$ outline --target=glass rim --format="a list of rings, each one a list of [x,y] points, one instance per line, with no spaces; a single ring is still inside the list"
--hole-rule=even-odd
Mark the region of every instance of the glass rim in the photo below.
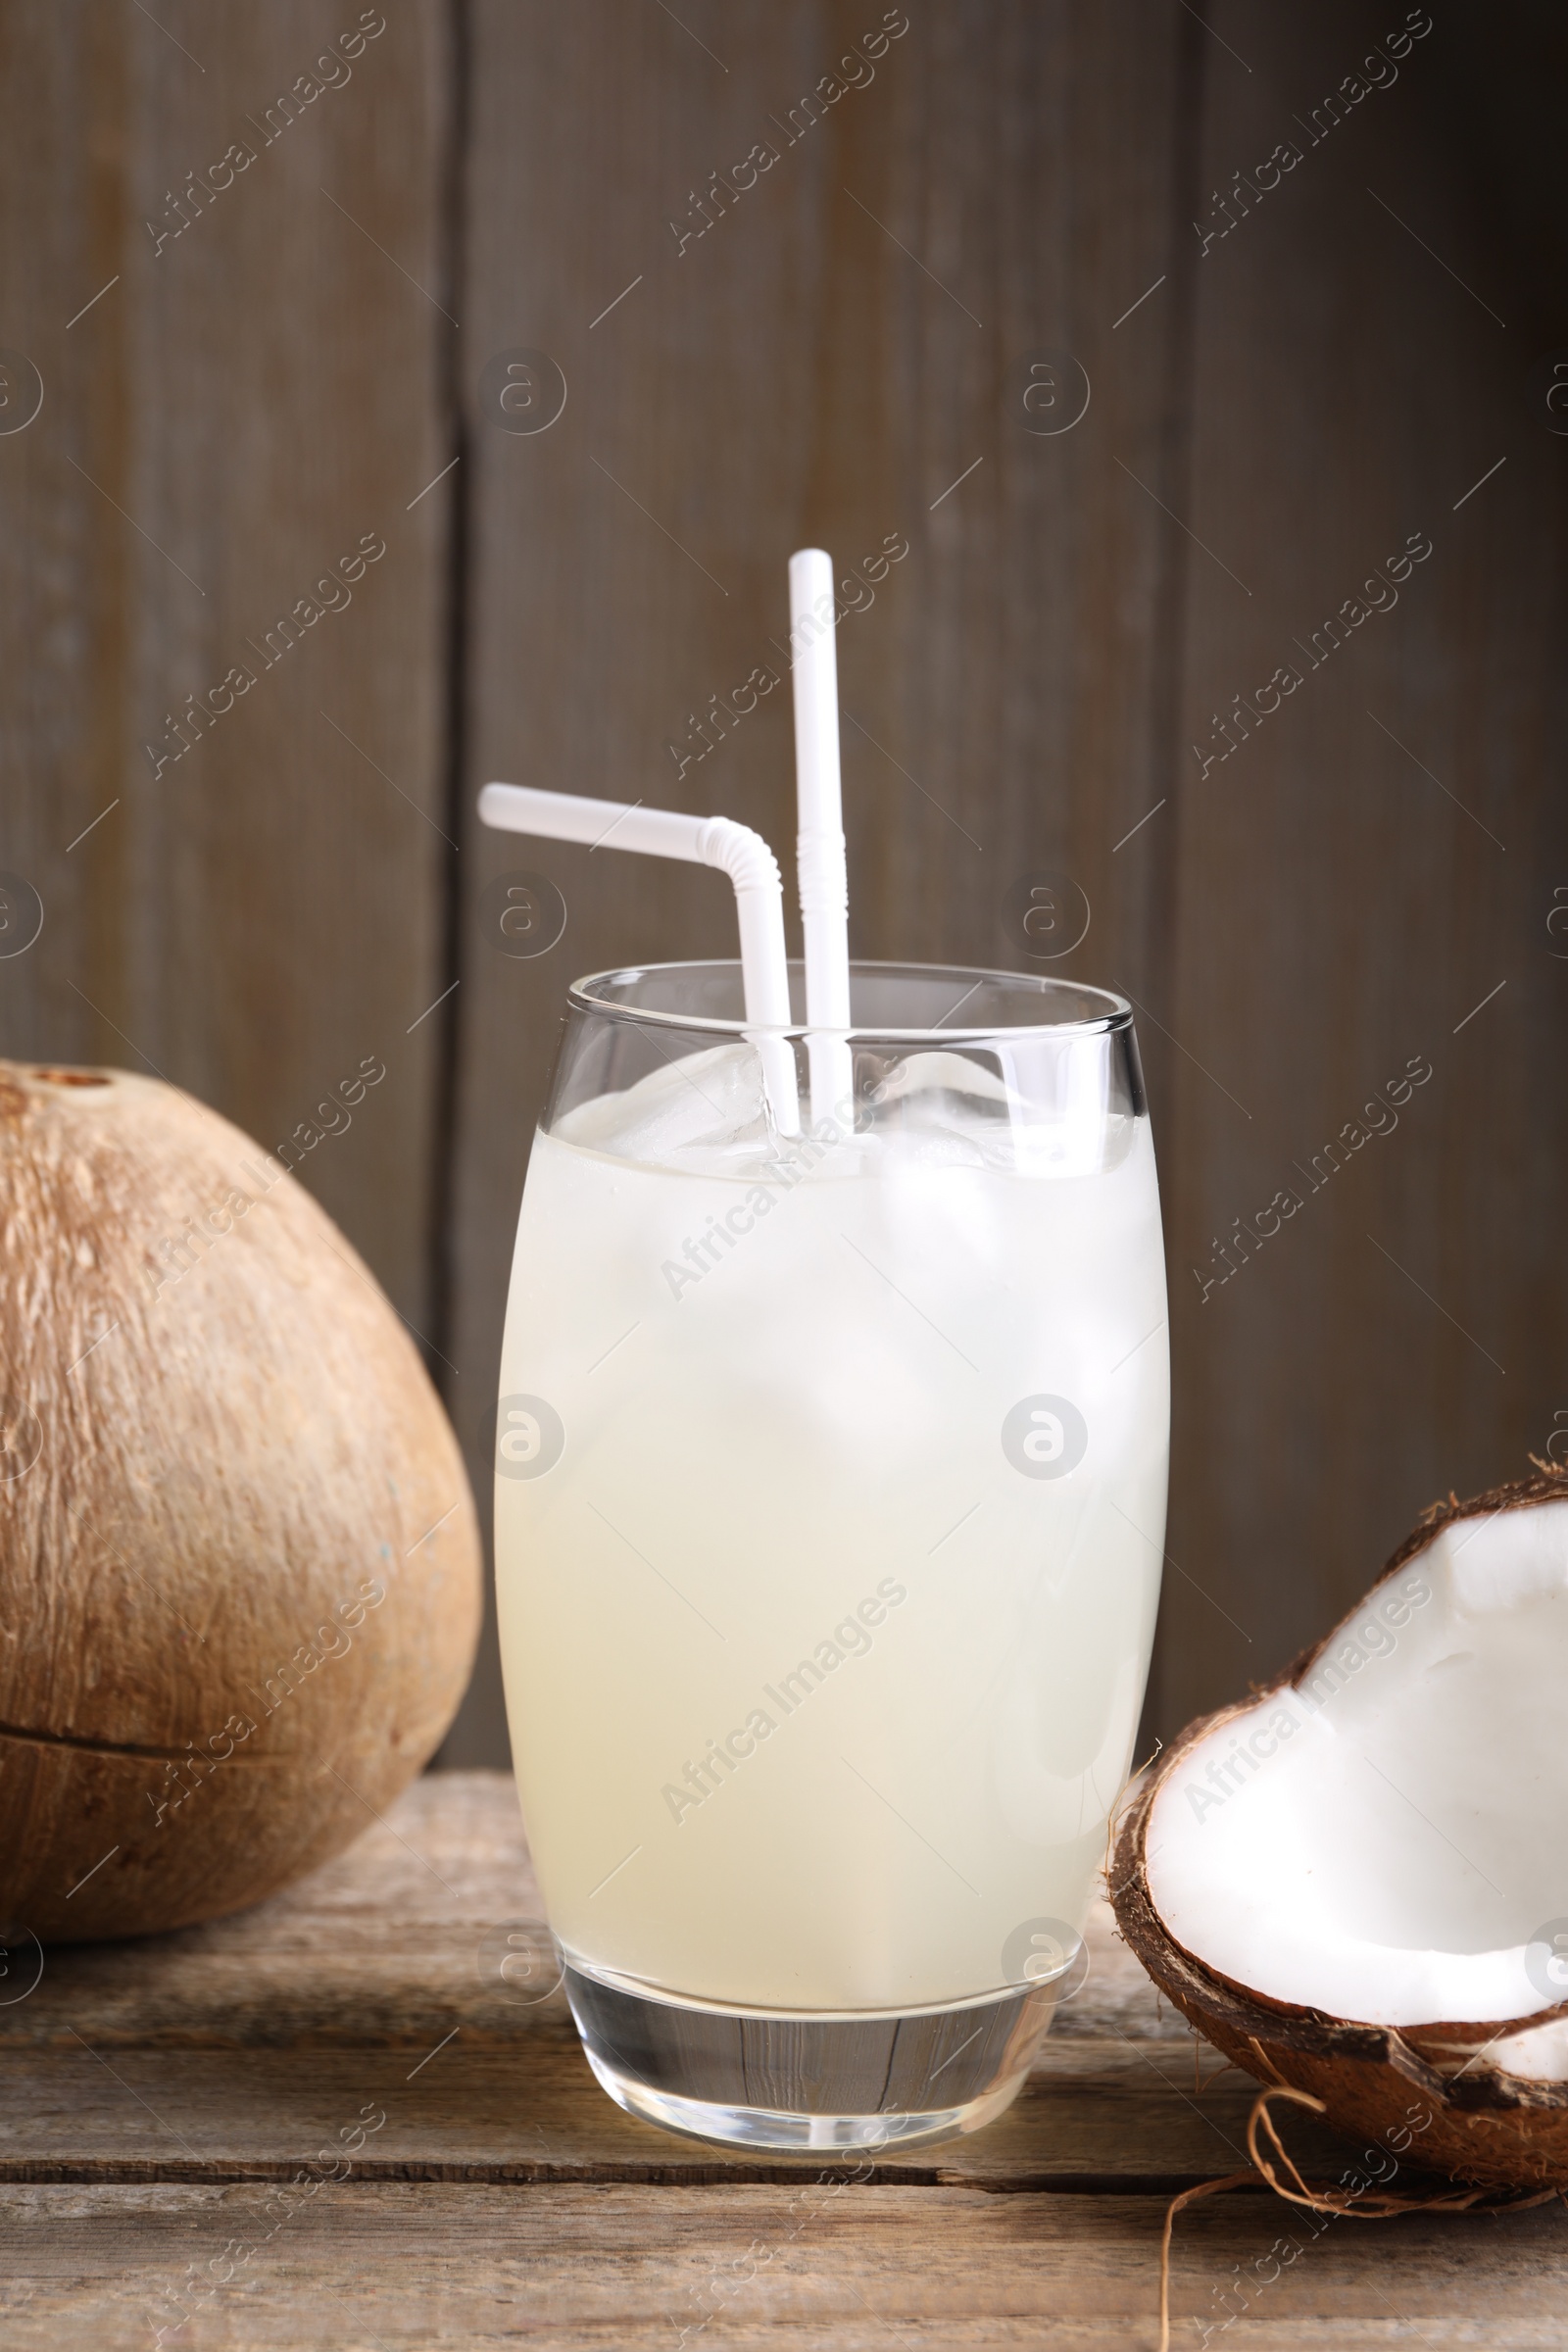
[[[1052,975],[1021,973],[1001,969],[852,957],[851,973],[970,982],[970,992],[989,981],[1047,994],[1058,990],[1102,1000],[1105,1012],[1077,1018],[1011,1023],[988,1022],[962,1026],[914,1027],[857,1024],[841,1029],[801,1022],[769,1025],[640,1005],[596,993],[612,983],[660,974],[742,970],[738,956],[640,963],[586,974],[567,985],[567,1004],[572,1009],[665,1028],[731,1038],[833,1036],[853,1040],[900,1042],[1111,1036],[1133,1027],[1132,1002],[1115,991]],[[790,969],[801,969],[802,958],[790,957]]]

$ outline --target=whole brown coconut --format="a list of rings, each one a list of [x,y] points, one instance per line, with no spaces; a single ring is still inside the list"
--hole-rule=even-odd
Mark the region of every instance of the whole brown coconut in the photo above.
[[[74,1941],[166,1930],[248,1906],[348,1844],[423,1765],[447,1729],[471,1667],[481,1602],[473,1503],[447,1418],[397,1317],[343,1237],[278,1160],[177,1089],[119,1070],[65,1070],[0,1062],[0,1917],[8,1931]]]
[[[1543,1464],[1540,1474],[1474,1497],[1434,1504],[1365,1597],[1332,1633],[1246,1699],[1195,1722],[1161,1755],[1123,1820],[1108,1888],[1121,1932],[1156,1984],[1227,2058],[1265,2084],[1286,2084],[1321,2100],[1328,2123],[1392,2152],[1417,2171],[1440,2172],[1488,2191],[1568,2190],[1568,2070],[1557,2057],[1541,2062],[1542,2041],[1568,2030],[1568,2002],[1545,2003],[1527,1985],[1513,2015],[1494,2009],[1482,2023],[1452,2017],[1406,2025],[1369,2024],[1264,1992],[1210,1965],[1172,1935],[1150,1884],[1161,1790],[1186,1788],[1204,1803],[1200,1751],[1218,1759],[1216,1788],[1237,1795],[1249,1726],[1295,1716],[1333,1684],[1335,1659],[1345,1659],[1392,1581],[1414,1570],[1420,1585],[1440,1586],[1462,1552],[1492,1527],[1493,1577],[1516,1537],[1540,1539],[1524,1515],[1568,1503],[1568,1475]],[[1388,1625],[1402,1625],[1422,1602],[1385,1600],[1381,1611]],[[1457,1539],[1450,1533],[1467,1521],[1477,1524]],[[1283,1918],[1276,1933],[1289,1938],[1291,1920]]]

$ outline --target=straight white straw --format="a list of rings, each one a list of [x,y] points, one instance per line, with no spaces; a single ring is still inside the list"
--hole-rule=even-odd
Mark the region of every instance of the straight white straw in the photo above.
[[[804,933],[807,1017],[809,1031],[845,1032],[851,1025],[846,848],[843,829],[836,658],[836,618],[831,559],[820,549],[795,552],[789,565],[792,668],[798,797],[798,882]],[[810,1034],[808,1042],[812,1121],[826,1117],[851,1095],[853,1078],[851,1049],[841,1036]]]
[[[518,833],[710,864],[727,873],[733,885],[738,915],[746,1022],[761,1032],[788,1030],[791,1018],[779,865],[767,843],[756,831],[720,816],[705,817],[492,781],[480,793],[477,811],[486,825]],[[762,1035],[759,1040],[775,1125],[785,1134],[799,1133],[799,1113],[793,1051],[787,1037]]]

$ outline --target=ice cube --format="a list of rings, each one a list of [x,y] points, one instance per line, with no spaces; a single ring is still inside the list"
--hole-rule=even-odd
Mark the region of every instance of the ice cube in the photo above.
[[[641,1165],[718,1174],[753,1165],[769,1148],[760,1056],[751,1044],[729,1043],[671,1060],[622,1091],[597,1097],[564,1115],[555,1131],[564,1141]]]

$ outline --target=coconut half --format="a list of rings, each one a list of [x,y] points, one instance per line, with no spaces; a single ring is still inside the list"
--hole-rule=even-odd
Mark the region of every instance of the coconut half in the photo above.
[[[1430,1510],[1364,1599],[1325,1640],[1250,1698],[1193,1724],[1161,1758],[1125,1820],[1110,1887],[1121,1931],[1154,1980],[1206,2036],[1249,2073],[1315,2094],[1334,2124],[1408,2151],[1409,2163],[1493,2188],[1568,2184],[1568,1745],[1560,1728],[1568,1676],[1568,1473],[1544,1468],[1538,1476]]]

